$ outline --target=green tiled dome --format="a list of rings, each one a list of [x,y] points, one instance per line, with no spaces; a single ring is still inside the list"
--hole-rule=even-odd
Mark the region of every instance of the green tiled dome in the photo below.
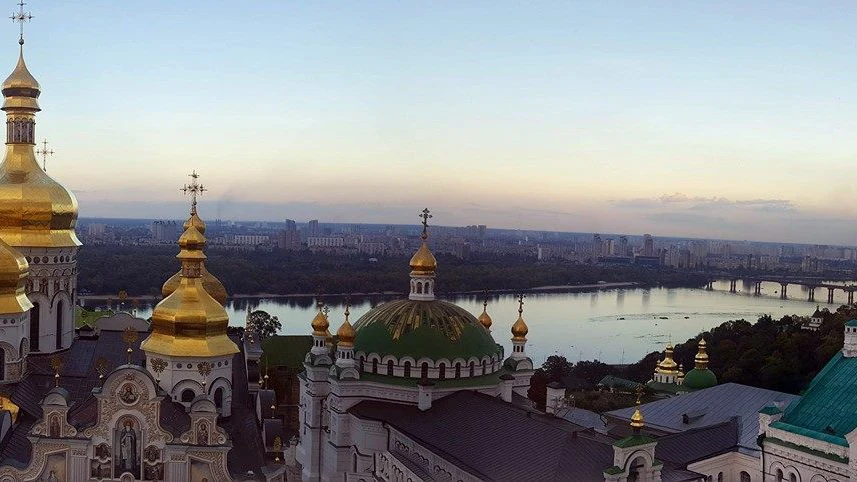
[[[490,334],[471,313],[454,304],[438,300],[427,301],[407,300],[398,300],[385,303],[371,310],[359,319],[354,326],[356,332],[355,351],[369,354],[392,355],[396,357],[409,356],[417,360],[425,357],[433,360],[476,357],[500,355],[500,348]]]
[[[689,371],[685,376],[682,384],[686,389],[696,390],[713,387],[717,385],[717,377],[711,370],[705,369],[696,369],[696,368]]]

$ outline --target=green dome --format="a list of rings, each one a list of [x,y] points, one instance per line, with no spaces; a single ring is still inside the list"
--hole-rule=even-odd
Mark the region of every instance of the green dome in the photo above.
[[[416,361],[424,357],[432,360],[464,358],[500,355],[501,350],[490,334],[471,313],[454,304],[438,300],[420,301],[407,299],[387,302],[371,310],[360,318],[354,325],[356,334],[354,351],[366,354],[376,353],[382,356],[391,355],[397,357],[410,356]]]
[[[712,387],[717,385],[717,377],[710,369],[698,369],[694,368],[685,375],[682,385],[686,388],[693,390],[697,390]]]

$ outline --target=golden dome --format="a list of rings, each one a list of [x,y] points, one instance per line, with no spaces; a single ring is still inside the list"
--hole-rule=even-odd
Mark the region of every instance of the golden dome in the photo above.
[[[25,96],[37,98],[40,93],[40,85],[33,75],[31,74],[26,66],[23,56],[23,47],[20,48],[19,54],[19,58],[16,66],[12,73],[8,76],[2,84],[2,90],[4,95],[8,97],[12,96],[6,91],[12,89],[20,90],[20,92],[12,92],[18,96]]]
[[[673,356],[673,347],[671,343],[666,346],[665,359],[658,363],[656,371],[663,374],[678,374],[678,364],[674,361]]]
[[[327,336],[328,332],[329,325],[329,321],[322,311],[319,305],[319,311],[313,319],[311,323],[313,330],[313,335],[318,336]]]
[[[487,301],[483,307],[483,311],[478,318],[478,320],[482,326],[489,330],[492,324],[492,320],[490,316],[487,312]]]
[[[353,347],[356,333],[349,320],[350,311],[346,307],[345,315],[345,319],[343,323],[337,331],[338,345],[340,347],[349,348]]]
[[[195,208],[191,211],[191,215],[188,219],[183,225],[183,228],[186,230],[192,226],[196,228],[200,233],[204,235],[206,230],[206,224],[198,215]]]
[[[637,408],[632,416],[630,426],[636,430],[642,429],[645,425],[643,416],[640,409],[639,404]]]
[[[325,345],[329,347],[332,347],[334,343],[333,342],[333,336],[331,332],[330,332],[328,328],[325,332]]]
[[[512,326],[511,331],[513,335],[512,341],[526,341],[526,336],[528,333],[528,327],[525,322],[521,314],[519,312],[519,316],[515,323]]]
[[[11,417],[12,423],[16,423],[20,409],[18,405],[11,401],[11,399],[4,395],[0,395],[0,411],[5,410],[9,412]]]
[[[223,284],[202,265],[202,281],[206,291],[222,305],[225,305],[228,297],[228,294]],[[181,277],[181,271],[178,271],[165,282],[162,287],[162,296],[165,298],[177,289],[180,283]]]
[[[29,275],[28,263],[24,257],[19,251],[0,240],[0,313],[7,314],[23,313],[34,307],[25,294],[25,286],[26,280]]]
[[[147,352],[173,356],[192,356],[205,357],[229,355],[239,352],[237,345],[227,337],[228,316],[223,306],[207,292],[201,278],[202,264],[206,257],[202,251],[206,242],[205,237],[192,225],[182,235],[179,240],[181,251],[177,257],[182,261],[182,273],[179,284],[176,290],[155,306],[152,315],[152,332],[140,347]]]
[[[410,260],[410,266],[412,271],[426,273],[430,273],[436,271],[437,265],[436,259],[429,248],[425,240],[423,240],[420,247]]]
[[[219,279],[209,272],[203,262],[201,278],[206,291],[221,304],[225,306],[228,296],[226,289]],[[183,226],[186,233],[190,227],[194,227],[200,234],[204,235],[206,226],[204,221],[198,215],[194,206],[189,218]],[[162,287],[162,295],[165,299],[178,288],[181,278],[181,270],[167,280]]]
[[[707,344],[703,337],[698,344],[698,352],[694,358],[695,364],[695,368],[700,370],[704,370],[708,368],[709,357],[706,350]]]
[[[47,175],[38,164],[33,148],[35,136],[34,131],[35,122],[34,115],[40,110],[37,100],[40,93],[38,83],[28,71],[21,53],[15,71],[1,84],[5,101],[2,108],[7,114],[7,137],[5,158],[0,166],[0,237],[14,247],[75,247],[81,244],[74,231],[78,213],[77,200],[71,192]]]

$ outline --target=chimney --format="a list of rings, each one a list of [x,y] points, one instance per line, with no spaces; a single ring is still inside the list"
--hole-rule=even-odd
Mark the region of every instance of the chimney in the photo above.
[[[547,385],[546,392],[546,413],[555,414],[562,408],[563,401],[565,397],[566,387],[558,382],[552,382]]]

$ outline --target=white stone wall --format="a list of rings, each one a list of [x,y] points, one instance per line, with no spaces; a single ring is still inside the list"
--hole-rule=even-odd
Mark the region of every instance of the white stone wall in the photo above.
[[[19,249],[28,261],[30,274],[26,287],[28,297],[33,304],[39,306],[31,311],[31,334],[27,336],[31,343],[31,352],[50,353],[70,348],[74,337],[74,311],[77,300],[77,269],[76,262],[77,247],[55,248],[24,248]],[[34,337],[37,331],[38,338]]]
[[[688,465],[689,470],[706,475],[712,482],[743,482],[741,478],[742,471],[750,477],[749,482],[762,482],[762,475],[760,471],[760,459],[750,455],[738,452],[730,452],[712,458]]]
[[[187,390],[193,391],[195,397],[206,392],[214,402],[217,389],[222,389],[223,396],[222,404],[218,409],[221,416],[231,416],[233,355],[227,355],[220,357],[174,357],[151,353],[147,353],[146,367],[152,377],[159,380],[159,384],[162,389],[169,393],[173,400],[189,407],[189,401],[182,401],[182,394]],[[205,388],[203,389],[203,378],[197,369],[200,362],[208,362],[211,366],[211,372],[205,379]],[[160,358],[167,362],[166,368],[159,374],[153,371],[152,360]]]
[[[29,352],[29,312],[20,314],[0,316],[0,349],[2,349],[3,369],[0,373],[0,383],[19,381],[26,371],[26,356]]]

